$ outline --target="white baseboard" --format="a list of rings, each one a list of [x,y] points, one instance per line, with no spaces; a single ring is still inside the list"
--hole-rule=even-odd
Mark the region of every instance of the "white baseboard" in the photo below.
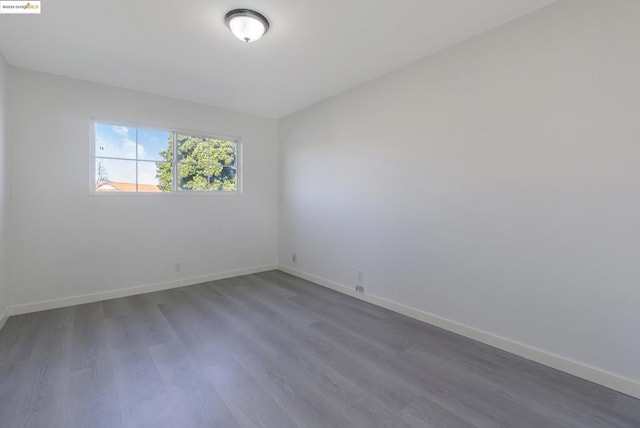
[[[601,385],[636,398],[640,398],[640,381],[628,378],[558,355],[545,351],[454,321],[368,293],[356,293],[354,289],[343,284],[295,269],[281,264],[279,270],[373,304],[424,322],[453,332],[547,366]]]
[[[181,287],[206,282],[277,269],[278,265],[266,265],[229,271],[194,277],[184,278],[176,280],[139,286],[83,295],[62,298],[31,303],[12,306],[8,311],[8,315],[16,315],[82,304],[135,295]]]
[[[10,308],[5,308],[0,314],[0,330],[3,328],[10,315]]]

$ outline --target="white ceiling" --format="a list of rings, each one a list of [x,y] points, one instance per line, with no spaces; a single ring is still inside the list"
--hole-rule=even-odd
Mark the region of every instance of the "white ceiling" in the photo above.
[[[240,2],[236,0],[43,0],[41,15],[0,15],[0,50],[11,65],[198,102],[243,112],[278,118],[376,77],[556,1],[547,0],[248,0]],[[252,44],[244,44],[233,37],[222,20],[228,10],[240,7],[252,8],[268,16],[272,26],[265,38]]]

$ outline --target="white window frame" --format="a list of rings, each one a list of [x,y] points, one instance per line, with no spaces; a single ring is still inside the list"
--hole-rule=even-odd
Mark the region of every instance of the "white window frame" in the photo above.
[[[143,124],[119,120],[114,120],[97,117],[92,117],[90,125],[90,181],[90,195],[102,197],[127,196],[173,197],[186,195],[215,196],[237,196],[242,194],[243,150],[242,137],[205,132]],[[95,127],[96,123],[127,127],[136,129],[140,128],[173,133],[173,188],[171,192],[100,192],[95,190],[96,182],[96,160]],[[177,151],[176,134],[186,135],[199,138],[209,138],[232,141],[236,144],[236,191],[201,191],[177,190],[177,177],[178,173],[177,162]],[[153,162],[135,159],[100,157],[108,159],[135,161],[137,170],[139,162]]]

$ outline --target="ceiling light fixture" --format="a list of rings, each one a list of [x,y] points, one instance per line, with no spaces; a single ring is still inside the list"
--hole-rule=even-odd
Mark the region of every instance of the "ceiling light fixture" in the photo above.
[[[225,16],[225,20],[226,24],[234,35],[239,39],[247,43],[253,42],[261,38],[269,29],[269,22],[265,16],[255,11],[248,9],[235,9],[228,12]]]

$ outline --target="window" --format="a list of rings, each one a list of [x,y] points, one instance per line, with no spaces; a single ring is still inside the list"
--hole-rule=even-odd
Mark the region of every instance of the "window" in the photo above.
[[[237,140],[172,131],[133,127],[94,121],[93,126],[94,159],[93,190],[100,193],[115,192],[155,193],[168,192],[238,192],[238,144]]]

